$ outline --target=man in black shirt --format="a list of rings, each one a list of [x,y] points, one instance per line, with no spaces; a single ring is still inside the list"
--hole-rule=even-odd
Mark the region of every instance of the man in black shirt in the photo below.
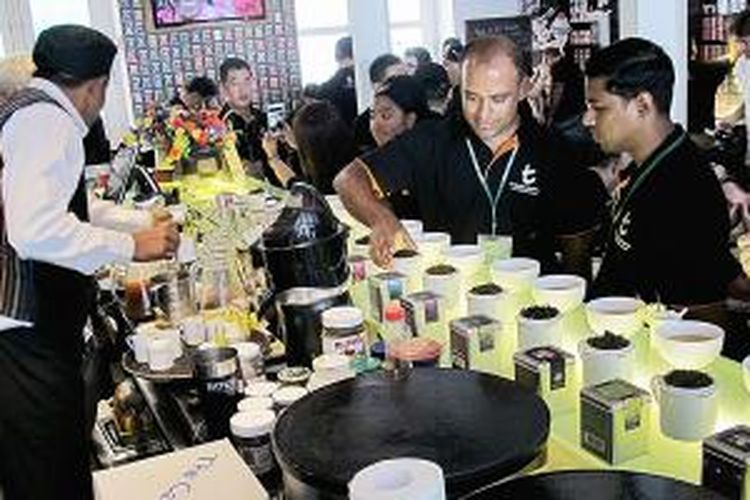
[[[320,85],[318,89],[318,97],[331,102],[337,109],[340,115],[348,125],[352,125],[357,115],[357,107],[355,77],[352,38],[348,36],[340,39],[336,42],[335,56],[339,69],[329,80]]]
[[[629,295],[673,305],[696,306],[723,301],[728,294],[747,299],[750,288],[739,264],[729,252],[729,224],[725,200],[717,179],[682,127],[672,122],[669,112],[675,75],[671,60],[661,48],[647,40],[633,38],[623,40],[594,55],[588,64],[586,89],[588,108],[583,122],[592,129],[595,139],[606,153],[627,152],[632,158],[629,180],[621,190],[613,213],[613,228],[607,239],[602,267],[593,288],[594,295]]]
[[[354,161],[336,178],[335,187],[350,212],[371,228],[372,254],[377,263],[388,263],[395,249],[413,244],[392,211],[381,201],[385,195],[407,188],[415,198],[426,229],[448,231],[455,243],[475,242],[478,233],[511,234],[514,240],[514,254],[539,258],[546,270],[555,269],[554,251],[559,248],[567,257],[571,246],[582,242],[595,224],[598,179],[586,170],[570,168],[562,159],[563,150],[532,123],[519,119],[518,106],[525,96],[528,71],[520,51],[508,38],[479,38],[468,45],[463,65],[463,115],[451,119],[421,124],[380,149]],[[565,261],[566,267],[586,275],[585,257],[578,262]]]
[[[221,90],[225,103],[221,111],[221,117],[234,132],[237,136],[237,153],[246,164],[250,172],[262,175],[275,181],[275,176],[270,168],[262,146],[262,137],[267,128],[268,122],[266,114],[254,107],[252,101],[252,89],[253,77],[249,64],[241,58],[228,58],[222,62],[219,70],[220,74]]]

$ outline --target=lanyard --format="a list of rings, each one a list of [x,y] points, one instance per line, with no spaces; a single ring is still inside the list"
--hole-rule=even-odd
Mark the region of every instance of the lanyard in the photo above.
[[[494,197],[493,197],[485,175],[482,174],[474,149],[469,138],[465,139],[470,158],[479,181],[485,193],[491,208],[491,235],[496,235],[497,229],[497,208],[515,160],[518,149],[518,145],[514,148],[505,168],[499,185]],[[492,163],[491,161],[488,168]]]
[[[617,227],[628,203],[636,191],[663,160],[668,155],[673,152],[676,148],[682,144],[687,137],[687,134],[683,133],[679,138],[662,151],[651,161],[646,165],[641,168],[641,173],[636,178],[632,185],[616,207],[613,219],[613,229]]]

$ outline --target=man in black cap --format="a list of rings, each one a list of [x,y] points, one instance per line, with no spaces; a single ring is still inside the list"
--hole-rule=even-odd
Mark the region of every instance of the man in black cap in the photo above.
[[[7,499],[92,499],[87,437],[84,422],[83,387],[81,374],[82,332],[93,297],[91,274],[104,264],[161,259],[175,252],[180,237],[171,221],[152,221],[150,214],[129,214],[124,209],[88,202],[83,181],[84,150],[81,142],[103,107],[111,66],[117,50],[115,45],[103,34],[82,26],[66,25],[49,28],[40,34],[33,51],[36,73],[29,85],[0,107],[1,194],[0,205],[0,401],[0,484]]]

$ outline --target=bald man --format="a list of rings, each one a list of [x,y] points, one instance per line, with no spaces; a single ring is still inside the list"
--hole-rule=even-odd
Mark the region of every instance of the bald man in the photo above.
[[[590,268],[586,246],[597,223],[603,202],[600,180],[586,169],[575,168],[565,161],[566,153],[562,143],[544,133],[534,121],[520,118],[518,106],[526,97],[528,85],[528,67],[521,51],[506,37],[474,39],[467,47],[461,70],[462,116],[449,117],[442,121],[421,124],[384,147],[356,159],[336,177],[335,187],[349,211],[371,229],[371,253],[377,263],[387,266],[396,249],[415,246],[384,199],[389,193],[407,190],[415,197],[426,230],[450,232],[454,243],[475,243],[479,234],[512,235],[513,255],[538,258],[545,272],[563,269],[587,276]],[[554,258],[557,250],[563,254],[562,262]]]

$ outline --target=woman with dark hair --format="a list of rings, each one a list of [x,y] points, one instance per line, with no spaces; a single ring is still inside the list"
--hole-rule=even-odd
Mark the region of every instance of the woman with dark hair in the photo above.
[[[323,194],[334,194],[332,183],[334,178],[339,171],[356,157],[356,151],[352,129],[343,120],[334,105],[327,101],[307,103],[297,111],[292,122],[292,131],[304,177]],[[286,186],[298,179],[294,171],[278,155],[278,141],[275,135],[269,133],[264,137],[263,146],[269,159],[269,163],[280,181]]]
[[[378,147],[382,147],[413,128],[421,121],[432,119],[441,119],[440,115],[429,109],[425,88],[421,82],[413,76],[400,75],[389,78],[376,93],[372,110],[370,128]],[[397,216],[402,219],[420,218],[416,202],[407,189],[390,193],[387,198]]]
[[[388,79],[375,94],[371,115],[370,129],[378,147],[381,147],[400,135],[414,127],[421,120],[440,116],[429,110],[425,89],[415,77],[406,75],[398,75]]]

